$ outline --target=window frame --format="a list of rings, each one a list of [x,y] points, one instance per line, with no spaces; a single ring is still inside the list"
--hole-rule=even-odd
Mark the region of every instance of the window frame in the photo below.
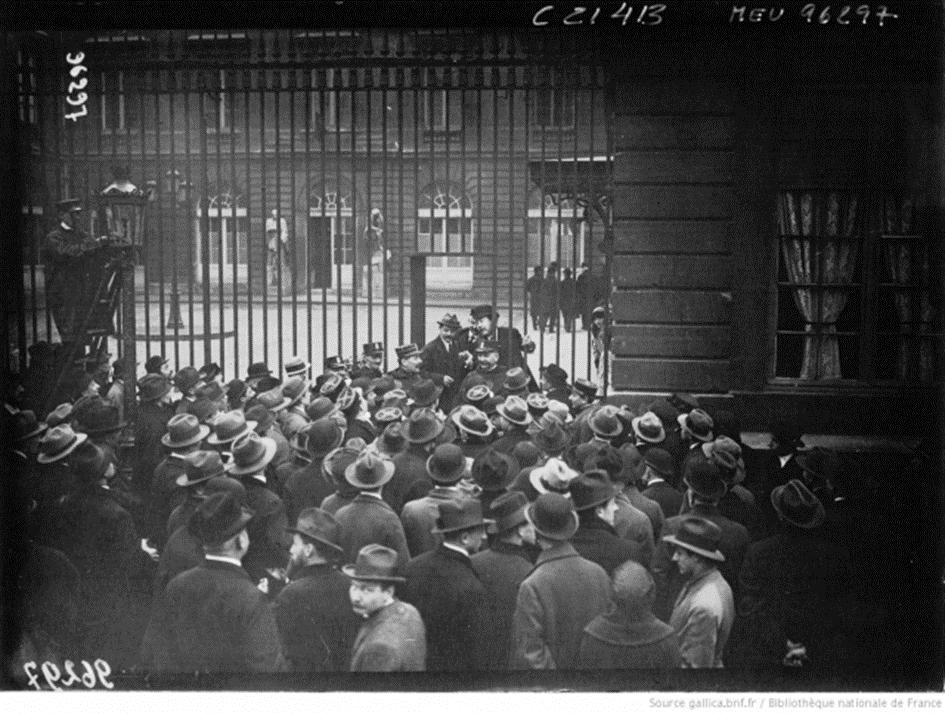
[[[250,231],[248,211],[240,194],[220,193],[208,200],[207,215],[211,234],[221,235],[223,239],[216,246],[219,250],[217,262],[212,261],[215,240],[209,243],[211,280],[217,276],[221,264],[225,279],[232,276],[235,265],[238,279],[243,280],[247,279],[251,253],[249,237]],[[204,216],[202,203],[198,203],[195,209],[195,275],[198,282],[203,272],[202,253],[202,224]],[[246,260],[240,261],[241,246]],[[218,230],[212,230],[217,220]],[[233,235],[233,249],[229,246]],[[241,225],[245,228],[242,234],[239,229]],[[219,205],[227,201],[230,205]],[[231,220],[234,226],[232,231],[230,225]],[[232,256],[235,260],[225,260]]]

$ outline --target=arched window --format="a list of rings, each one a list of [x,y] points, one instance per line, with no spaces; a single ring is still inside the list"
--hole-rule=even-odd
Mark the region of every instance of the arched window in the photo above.
[[[421,192],[418,204],[417,250],[422,253],[433,253],[427,262],[427,283],[433,286],[448,286],[458,289],[466,289],[472,285],[474,260],[473,255],[476,248],[475,226],[472,203],[463,190],[455,184],[431,184]]]
[[[528,207],[528,265],[546,265],[552,262],[557,262],[561,268],[579,266],[584,260],[586,222],[583,208],[575,204],[572,198],[559,198],[558,194],[545,193],[537,188],[530,193]]]
[[[239,192],[225,189],[206,200],[206,208],[209,227],[209,262],[211,279],[215,279],[222,265],[224,280],[232,279],[235,266],[238,279],[246,279],[249,256],[248,241],[248,221],[244,195]],[[196,226],[197,245],[196,254],[197,279],[202,275],[204,254],[202,245],[203,219],[203,203],[197,205]]]

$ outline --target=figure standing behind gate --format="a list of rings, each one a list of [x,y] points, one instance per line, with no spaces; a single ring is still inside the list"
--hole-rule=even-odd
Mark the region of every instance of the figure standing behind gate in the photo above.
[[[281,278],[284,286],[291,283],[290,267],[286,258],[287,254],[288,228],[286,219],[279,217],[277,209],[272,209],[271,217],[266,219],[268,278],[268,285],[273,286],[278,286]]]

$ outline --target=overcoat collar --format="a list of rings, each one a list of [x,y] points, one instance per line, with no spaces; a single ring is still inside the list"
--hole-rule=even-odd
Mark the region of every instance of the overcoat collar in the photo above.
[[[651,613],[647,612],[635,617],[630,615],[615,604],[605,615],[592,620],[585,630],[587,634],[599,640],[609,644],[621,646],[642,646],[656,643],[674,635],[674,631],[661,622]]]
[[[465,555],[457,551],[440,544],[435,551],[437,556],[446,558],[458,562],[462,563],[473,571],[471,559],[469,555]]]
[[[551,561],[572,557],[578,557],[580,556],[570,542],[559,542],[550,548],[541,552],[538,557],[532,571],[544,564]]]
[[[307,565],[295,572],[291,581],[297,581],[302,579],[323,576],[330,574],[333,569],[332,565],[327,563]]]

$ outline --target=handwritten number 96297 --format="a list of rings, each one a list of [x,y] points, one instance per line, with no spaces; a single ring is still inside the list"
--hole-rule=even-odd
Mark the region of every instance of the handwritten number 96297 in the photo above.
[[[89,71],[82,63],[85,58],[84,52],[79,52],[74,55],[70,53],[66,55],[66,62],[72,66],[68,74],[76,81],[71,81],[68,86],[66,101],[71,107],[80,107],[76,111],[65,114],[63,118],[73,121],[88,114],[88,94],[83,91],[87,86],[88,78],[78,76]]]
[[[62,671],[55,663],[47,661],[39,665],[32,661],[26,662],[23,667],[27,677],[27,683],[35,690],[43,690],[45,684],[50,690],[59,691],[81,685],[88,689],[92,689],[100,685],[107,689],[111,689],[115,686],[108,678],[112,672],[109,664],[100,658],[91,663],[82,659],[80,663],[82,667],[81,673],[76,671],[76,664],[70,660],[65,660]]]

